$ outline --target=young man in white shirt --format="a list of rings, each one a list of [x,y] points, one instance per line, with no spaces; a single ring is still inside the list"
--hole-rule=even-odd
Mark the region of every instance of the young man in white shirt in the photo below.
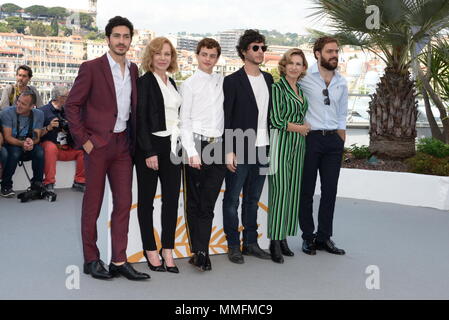
[[[309,105],[305,120],[312,128],[306,138],[306,151],[304,163],[300,205],[299,221],[302,232],[303,244],[302,249],[306,254],[315,255],[317,250],[325,250],[331,254],[344,255],[345,251],[336,247],[331,238],[333,231],[333,220],[338,181],[342,159],[342,155],[346,133],[346,120],[348,105],[348,89],[346,80],[337,72],[339,48],[337,40],[329,37],[323,37],[316,40],[313,51],[318,63],[309,68],[307,75],[300,82],[301,87],[308,99]],[[320,172],[321,190],[321,196],[318,217],[318,224],[317,233],[314,235],[315,227],[313,217],[313,199],[318,171]]]
[[[198,70],[181,85],[181,93],[183,97],[183,103],[180,111],[182,144],[187,154],[189,164],[184,166],[184,175],[187,200],[186,204],[187,218],[191,249],[194,254],[189,262],[201,271],[212,270],[208,252],[214,214],[214,207],[222,186],[226,171],[222,155],[223,145],[222,137],[224,128],[223,93],[223,76],[212,71],[218,61],[221,53],[221,47],[215,39],[205,38],[200,41],[197,47],[196,54],[198,62]]]
[[[224,79],[224,97],[226,165],[228,169],[225,180],[226,186],[223,203],[223,223],[228,245],[228,257],[231,262],[239,264],[244,263],[243,255],[251,255],[261,259],[271,260],[270,254],[261,249],[257,243],[258,235],[258,226],[257,221],[258,205],[266,177],[262,168],[267,162],[269,143],[268,116],[272,106],[271,97],[272,76],[268,73],[261,71],[260,66],[264,61],[264,53],[267,49],[265,42],[265,37],[256,30],[246,30],[239,40],[237,51],[244,63],[244,67]],[[240,203],[240,194],[243,189],[243,194],[241,220],[244,228],[243,233],[243,247],[240,251],[240,238],[238,208]]]

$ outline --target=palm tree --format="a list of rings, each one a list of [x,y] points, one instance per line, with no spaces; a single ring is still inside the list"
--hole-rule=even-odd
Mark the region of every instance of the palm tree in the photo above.
[[[335,30],[335,36],[342,44],[358,46],[379,56],[386,64],[385,72],[380,81],[370,103],[370,150],[381,157],[394,158],[406,158],[415,155],[417,107],[415,83],[411,76],[410,71],[413,62],[416,58],[415,51],[422,43],[449,26],[449,0],[317,0],[313,0],[316,5],[316,15],[320,18],[329,19],[330,27]],[[370,24],[373,17],[369,9],[371,5],[379,9],[379,24]]]
[[[449,106],[449,39],[440,38],[432,43],[429,43],[424,51],[419,58],[415,65],[418,78],[418,88],[423,96],[426,109],[426,113],[433,137],[449,145],[449,119],[447,109]],[[430,100],[434,103],[438,110],[442,121],[443,130],[440,129],[430,106]],[[425,66],[426,74],[420,66],[419,63]]]

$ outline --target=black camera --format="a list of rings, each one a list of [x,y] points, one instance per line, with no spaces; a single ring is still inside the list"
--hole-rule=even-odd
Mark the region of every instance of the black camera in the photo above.
[[[59,122],[58,129],[61,130],[62,130],[68,133],[69,131],[69,125],[67,120],[65,119],[60,115],[58,115],[58,124]]]
[[[73,139],[70,134],[68,121],[64,118],[64,114],[62,111],[61,113],[57,115],[58,122],[58,126],[57,129],[59,132],[57,139],[57,142],[62,145],[67,145],[71,147],[74,147],[74,143]]]
[[[18,198],[20,202],[24,203],[33,200],[40,200],[45,199],[50,202],[52,202],[56,201],[57,196],[54,192],[48,191],[46,189],[43,185],[39,184],[32,184],[26,191],[19,194],[18,194],[17,198]]]

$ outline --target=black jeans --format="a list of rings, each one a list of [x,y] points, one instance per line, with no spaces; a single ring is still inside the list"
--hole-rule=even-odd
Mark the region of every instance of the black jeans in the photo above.
[[[138,217],[143,245],[143,249],[151,251],[157,250],[157,247],[154,235],[153,222],[154,200],[159,178],[161,182],[162,205],[161,212],[161,240],[163,248],[170,249],[174,249],[175,235],[177,222],[181,177],[181,164],[174,164],[170,157],[171,152],[170,147],[170,137],[163,137],[152,136],[152,142],[158,150],[158,160],[159,170],[157,171],[151,169],[146,166],[145,158],[141,151],[136,147],[135,159],[138,187]]]
[[[209,244],[211,235],[214,213],[215,204],[220,192],[226,173],[226,167],[223,162],[217,163],[206,164],[201,156],[202,162],[201,169],[192,168],[187,164],[184,166],[185,170],[185,184],[187,199],[186,206],[188,227],[191,244],[191,252],[203,251],[208,252]],[[201,141],[201,154],[206,146],[212,146],[207,142]],[[214,147],[222,148],[222,143],[216,143]]]
[[[341,166],[344,143],[337,133],[331,134],[324,136],[317,132],[311,132],[306,138],[306,151],[304,163],[300,205],[299,221],[302,232],[302,238],[305,240],[313,240],[315,227],[313,217],[313,198],[315,191],[318,170],[320,174],[321,190],[321,196],[318,215],[318,223],[317,240],[323,242],[328,240],[332,236],[333,228],[333,220],[339,175]]]

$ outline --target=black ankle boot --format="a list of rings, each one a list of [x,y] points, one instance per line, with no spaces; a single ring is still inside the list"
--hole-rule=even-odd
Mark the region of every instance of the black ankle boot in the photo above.
[[[294,253],[289,249],[288,244],[286,239],[280,241],[280,245],[282,254],[286,256],[294,256]]]
[[[273,261],[277,263],[284,263],[284,259],[282,255],[281,248],[280,240],[271,240],[270,243],[270,250],[272,262]]]

